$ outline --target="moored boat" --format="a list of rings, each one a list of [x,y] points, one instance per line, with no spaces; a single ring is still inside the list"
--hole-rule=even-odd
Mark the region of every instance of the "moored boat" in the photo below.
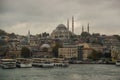
[[[1,67],[5,69],[11,69],[16,68],[16,60],[14,59],[1,59]]]
[[[120,66],[120,60],[117,60],[116,62],[116,66]]]
[[[69,62],[68,61],[63,59],[64,58],[57,58],[53,59],[54,61],[54,66],[59,67],[68,67],[69,66]]]
[[[43,64],[42,62],[42,67],[45,68],[50,68],[54,67],[54,63],[48,62],[44,62]]]
[[[38,67],[49,68],[54,67],[54,65],[50,59],[40,58],[34,58],[33,61],[32,65],[36,67]]]
[[[33,58],[33,61],[32,66],[37,67],[42,67],[43,60],[40,58]]]
[[[31,59],[23,58],[17,58],[16,61],[17,59],[16,65],[17,67],[24,68],[31,68],[32,66],[32,60]]]

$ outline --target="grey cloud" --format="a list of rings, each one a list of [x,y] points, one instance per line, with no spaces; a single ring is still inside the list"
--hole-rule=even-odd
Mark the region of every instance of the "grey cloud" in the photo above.
[[[92,28],[91,32],[94,31],[98,32],[102,32],[104,31],[106,33],[108,27],[112,29],[114,25],[114,29],[116,30],[120,29],[120,23],[119,25],[120,17],[120,4],[119,6],[120,1],[118,0],[0,0],[0,28],[2,28],[6,27],[5,29],[7,30],[13,26],[24,23],[26,23],[31,25],[31,27],[38,27],[39,29],[43,29],[48,32],[50,32],[55,28],[57,24],[61,23],[65,23],[66,25],[66,20],[68,17],[71,21],[71,16],[74,15],[75,17],[76,26],[82,27],[81,26],[81,24],[87,25],[88,22],[90,22]],[[78,27],[76,27],[76,33],[79,33]],[[110,32],[111,30],[107,31]],[[45,30],[46,28],[48,29],[46,30]],[[43,30],[41,30],[39,31],[43,31]],[[112,33],[114,33],[113,31]],[[8,29],[7,28],[8,26]],[[35,32],[35,29],[34,30]]]

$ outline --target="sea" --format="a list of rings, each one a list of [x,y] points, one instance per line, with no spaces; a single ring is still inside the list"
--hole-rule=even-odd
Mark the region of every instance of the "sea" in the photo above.
[[[33,67],[31,68],[22,68],[8,69],[4,69],[0,68],[0,80],[120,80],[120,66],[111,65],[101,64],[72,64],[68,67],[62,67],[46,68]]]

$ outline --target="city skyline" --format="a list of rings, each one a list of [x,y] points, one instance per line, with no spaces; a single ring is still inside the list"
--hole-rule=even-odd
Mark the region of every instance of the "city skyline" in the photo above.
[[[120,1],[118,0],[102,0],[98,1],[94,0],[68,0],[51,0],[51,2],[50,2],[47,0],[5,0],[0,0],[0,29],[2,29],[10,33],[14,32],[14,33],[22,35],[27,35],[28,30],[30,29],[32,35],[33,34],[38,34],[44,32],[46,32],[51,33],[59,24],[63,24],[67,26],[67,19],[69,19],[69,27],[71,31],[72,29],[72,16],[74,16],[74,33],[77,34],[81,34],[82,28],[82,24],[87,32],[87,26],[89,22],[90,26],[90,33],[96,33],[105,34],[109,35],[116,34],[120,35],[119,31],[120,29],[120,23],[119,25],[120,17],[120,12],[119,7],[120,9],[119,3]]]

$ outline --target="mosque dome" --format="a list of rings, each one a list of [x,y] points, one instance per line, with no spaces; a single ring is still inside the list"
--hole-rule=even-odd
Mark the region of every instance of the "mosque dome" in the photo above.
[[[73,35],[71,31],[68,30],[64,24],[60,24],[55,28],[57,29],[53,30],[53,32],[51,34],[51,38],[56,39],[57,38],[58,39],[62,39],[62,40],[70,38],[71,35]]]
[[[40,47],[43,48],[50,48],[50,45],[48,44],[44,44]]]
[[[86,32],[82,32],[81,35],[82,37],[86,37],[91,36],[90,33]]]
[[[57,30],[67,30],[66,26],[63,24],[59,24],[56,29]]]

